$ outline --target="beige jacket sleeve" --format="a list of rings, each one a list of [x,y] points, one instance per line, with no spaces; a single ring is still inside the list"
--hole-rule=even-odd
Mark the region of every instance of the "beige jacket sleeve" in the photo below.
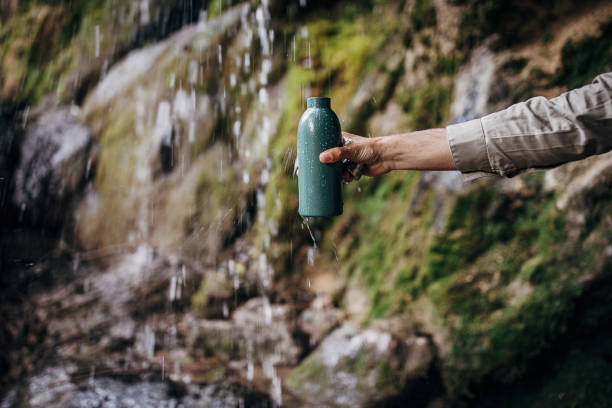
[[[589,85],[570,91],[551,99],[536,97],[484,117],[447,127],[447,136],[456,168],[471,179],[487,173],[511,177],[526,169],[539,168],[548,168],[612,150],[612,72],[600,75]]]

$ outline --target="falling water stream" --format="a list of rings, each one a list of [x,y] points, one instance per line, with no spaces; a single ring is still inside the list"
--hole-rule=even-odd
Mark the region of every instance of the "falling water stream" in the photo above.
[[[129,233],[127,246],[136,249],[126,254],[118,253],[110,268],[85,281],[86,296],[100,297],[110,304],[110,318],[122,320],[127,311],[123,309],[139,286],[156,277],[158,266],[163,265],[163,279],[168,282],[166,292],[168,321],[163,333],[149,322],[139,324],[128,318],[117,327],[118,336],[134,337],[133,352],[148,361],[138,372],[147,377],[146,381],[129,384],[109,377],[92,362],[85,382],[79,382],[77,373],[79,369],[60,359],[56,365],[30,377],[27,382],[25,395],[22,387],[16,388],[0,401],[0,407],[16,405],[24,395],[28,405],[35,407],[94,406],[127,406],[142,407],[191,406],[199,399],[198,406],[268,406],[266,397],[251,389],[233,385],[191,386],[189,374],[182,374],[182,360],[157,354],[160,348],[171,350],[178,344],[178,320],[174,315],[173,305],[181,303],[190,286],[199,284],[192,274],[195,266],[183,257],[166,251],[161,255],[152,230],[155,219],[148,197],[155,197],[157,187],[151,181],[157,177],[147,158],[155,156],[159,145],[168,152],[167,172],[176,167],[181,177],[188,177],[188,168],[192,163],[181,151],[181,143],[193,144],[197,141],[199,120],[218,108],[230,118],[235,115],[231,128],[236,154],[244,163],[263,162],[264,166],[257,180],[255,196],[259,217],[263,216],[264,192],[272,166],[272,160],[268,156],[268,145],[278,119],[278,107],[270,108],[269,76],[273,70],[274,31],[270,27],[270,13],[267,0],[255,6],[243,5],[232,11],[224,19],[229,20],[237,13],[245,43],[243,56],[231,61],[223,44],[214,46],[219,72],[228,72],[229,84],[221,84],[219,104],[197,94],[194,88],[200,83],[210,58],[200,51],[200,60],[185,60],[188,73],[186,82],[178,78],[175,71],[169,73],[167,83],[175,96],[151,106],[157,97],[141,85],[134,87],[135,107],[134,131],[136,139],[143,141],[136,144],[132,191],[139,196],[134,207],[134,229]],[[167,40],[132,52],[105,75],[89,99],[90,106],[108,104],[155,64],[163,55],[185,46],[202,33],[209,32],[214,35],[216,29],[210,27],[204,11],[197,23],[186,27]],[[269,394],[276,405],[281,405],[283,400],[282,383],[276,367],[279,356],[277,352],[260,353],[253,349],[253,339],[248,339],[247,361],[244,376],[249,382],[254,380],[256,364],[262,367],[260,371],[270,384]],[[269,326],[274,324],[268,293],[274,278],[266,253],[262,251],[256,259],[259,294],[264,299],[260,320]],[[258,118],[254,124],[255,140],[246,136],[247,130],[240,119],[242,108],[239,103],[229,107],[229,90],[239,87],[241,95],[254,93]],[[231,259],[224,265],[233,282],[235,305],[242,284],[236,261]],[[229,157],[222,155],[218,160],[218,177],[221,181],[237,158],[230,152]],[[95,58],[101,56],[105,27],[96,25],[93,45]],[[264,249],[269,246],[270,236],[277,229],[264,218],[259,220],[269,232],[265,236]],[[245,166],[241,173],[242,183],[252,185],[253,171]],[[188,385],[174,397],[168,379]],[[259,38],[260,58],[256,59],[249,52],[255,37]],[[229,305],[224,301],[222,315],[226,320],[230,314]],[[218,216],[221,221],[230,214],[228,210]],[[182,129],[176,126],[177,120],[187,123]],[[141,8],[148,12],[148,1],[144,0]],[[251,80],[239,82],[240,76],[245,76]],[[294,38],[293,45],[293,59],[296,51]]]

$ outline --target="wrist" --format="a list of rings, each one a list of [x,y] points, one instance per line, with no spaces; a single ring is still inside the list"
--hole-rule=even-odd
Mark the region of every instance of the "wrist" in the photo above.
[[[380,156],[380,161],[384,162],[389,170],[445,170],[454,169],[453,161],[445,156],[450,157],[450,151],[446,137],[445,128],[431,129],[404,134],[394,135],[378,138]]]
[[[411,158],[413,150],[413,142],[410,137],[404,134],[396,134],[398,135],[393,135],[378,137],[376,141],[378,145],[379,156],[380,162],[384,163],[389,170],[402,170],[410,168]]]

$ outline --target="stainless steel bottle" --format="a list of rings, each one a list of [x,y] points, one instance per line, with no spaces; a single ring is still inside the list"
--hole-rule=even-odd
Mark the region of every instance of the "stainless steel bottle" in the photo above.
[[[325,150],[342,145],[341,127],[338,118],[331,109],[330,98],[322,97],[307,98],[307,109],[301,117],[298,128],[298,155],[299,171],[298,175],[299,197],[299,207],[298,211],[300,215],[309,217],[318,216],[327,217],[341,215],[343,210],[342,191],[342,163],[325,164],[320,162],[319,155]]]

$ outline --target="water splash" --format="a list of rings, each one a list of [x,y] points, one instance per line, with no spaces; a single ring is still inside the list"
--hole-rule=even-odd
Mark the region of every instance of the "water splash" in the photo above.
[[[313,248],[316,249],[317,249],[317,245],[316,240],[312,231],[309,224],[309,217],[305,217],[301,216],[301,217],[303,221],[302,226],[306,226],[308,232],[313,243]]]
[[[337,264],[339,264],[339,259],[337,251],[337,247],[335,241],[332,240],[332,245],[334,257]]]
[[[95,56],[97,59],[100,55],[100,27],[101,26],[97,25],[95,27]]]
[[[316,247],[309,247],[307,253],[307,261],[309,265],[313,266],[315,262],[316,255],[316,251],[317,251]]]

